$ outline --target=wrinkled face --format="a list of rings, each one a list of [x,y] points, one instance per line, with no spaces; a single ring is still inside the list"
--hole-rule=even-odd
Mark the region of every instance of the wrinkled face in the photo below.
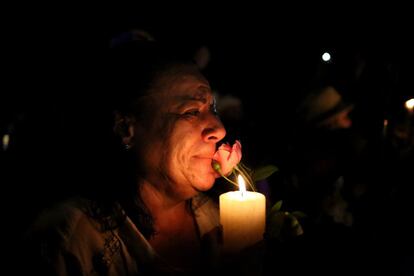
[[[142,160],[145,179],[169,195],[181,199],[189,199],[200,191],[206,191],[212,187],[217,176],[211,165],[216,148],[216,144],[225,136],[225,129],[215,113],[215,102],[209,84],[195,68],[189,66],[188,70],[182,70],[178,73],[165,75],[158,79],[155,89],[151,91],[149,105],[151,106],[147,122],[137,123],[135,132],[139,140],[136,145],[138,146]]]

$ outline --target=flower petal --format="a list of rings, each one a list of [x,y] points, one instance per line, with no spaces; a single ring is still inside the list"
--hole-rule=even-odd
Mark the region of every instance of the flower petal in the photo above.
[[[218,149],[214,155],[213,158],[215,160],[220,164],[221,169],[221,173],[224,175],[228,175],[233,169],[240,161],[242,156],[241,149],[241,144],[237,139],[233,145],[234,146],[231,146],[227,144],[222,144]]]

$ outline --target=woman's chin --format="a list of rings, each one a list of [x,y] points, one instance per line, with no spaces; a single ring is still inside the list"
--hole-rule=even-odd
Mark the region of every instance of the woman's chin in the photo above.
[[[198,181],[197,190],[202,191],[206,191],[212,188],[215,182],[216,177],[215,176],[214,174],[208,174],[210,175],[206,175],[203,179],[201,179]]]

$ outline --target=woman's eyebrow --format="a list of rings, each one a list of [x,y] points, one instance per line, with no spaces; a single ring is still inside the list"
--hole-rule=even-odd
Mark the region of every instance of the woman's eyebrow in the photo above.
[[[178,97],[179,102],[177,106],[179,108],[185,107],[186,106],[192,103],[196,103],[207,104],[207,100],[204,96],[204,98],[195,97],[187,95],[188,96],[182,96]]]
[[[180,103],[180,105],[185,104],[189,102],[199,102],[205,104],[209,103],[214,101],[214,97],[209,94],[208,94],[205,92],[197,92],[192,95],[188,95],[178,96],[177,99],[181,101],[183,101],[183,103]]]
[[[200,102],[204,104],[206,104],[208,101],[206,97],[191,97],[190,99],[189,97],[189,101],[195,101]]]
[[[200,103],[204,105],[209,104],[214,102],[214,98],[213,96],[210,88],[204,85],[201,85],[197,87],[196,91],[187,94],[176,96],[176,100],[178,108],[180,108],[189,104],[194,103]]]

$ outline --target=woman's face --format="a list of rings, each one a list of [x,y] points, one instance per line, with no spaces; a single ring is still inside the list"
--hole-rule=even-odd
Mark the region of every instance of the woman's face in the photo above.
[[[224,138],[226,132],[215,111],[215,103],[210,86],[203,76],[193,66],[186,66],[185,70],[169,70],[169,74],[164,74],[159,77],[150,95],[148,120],[136,124],[135,131],[138,141],[136,141],[144,171],[144,179],[155,185],[169,195],[181,199],[187,199],[192,197],[200,191],[206,191],[212,187],[217,176],[211,165],[217,142]]]

